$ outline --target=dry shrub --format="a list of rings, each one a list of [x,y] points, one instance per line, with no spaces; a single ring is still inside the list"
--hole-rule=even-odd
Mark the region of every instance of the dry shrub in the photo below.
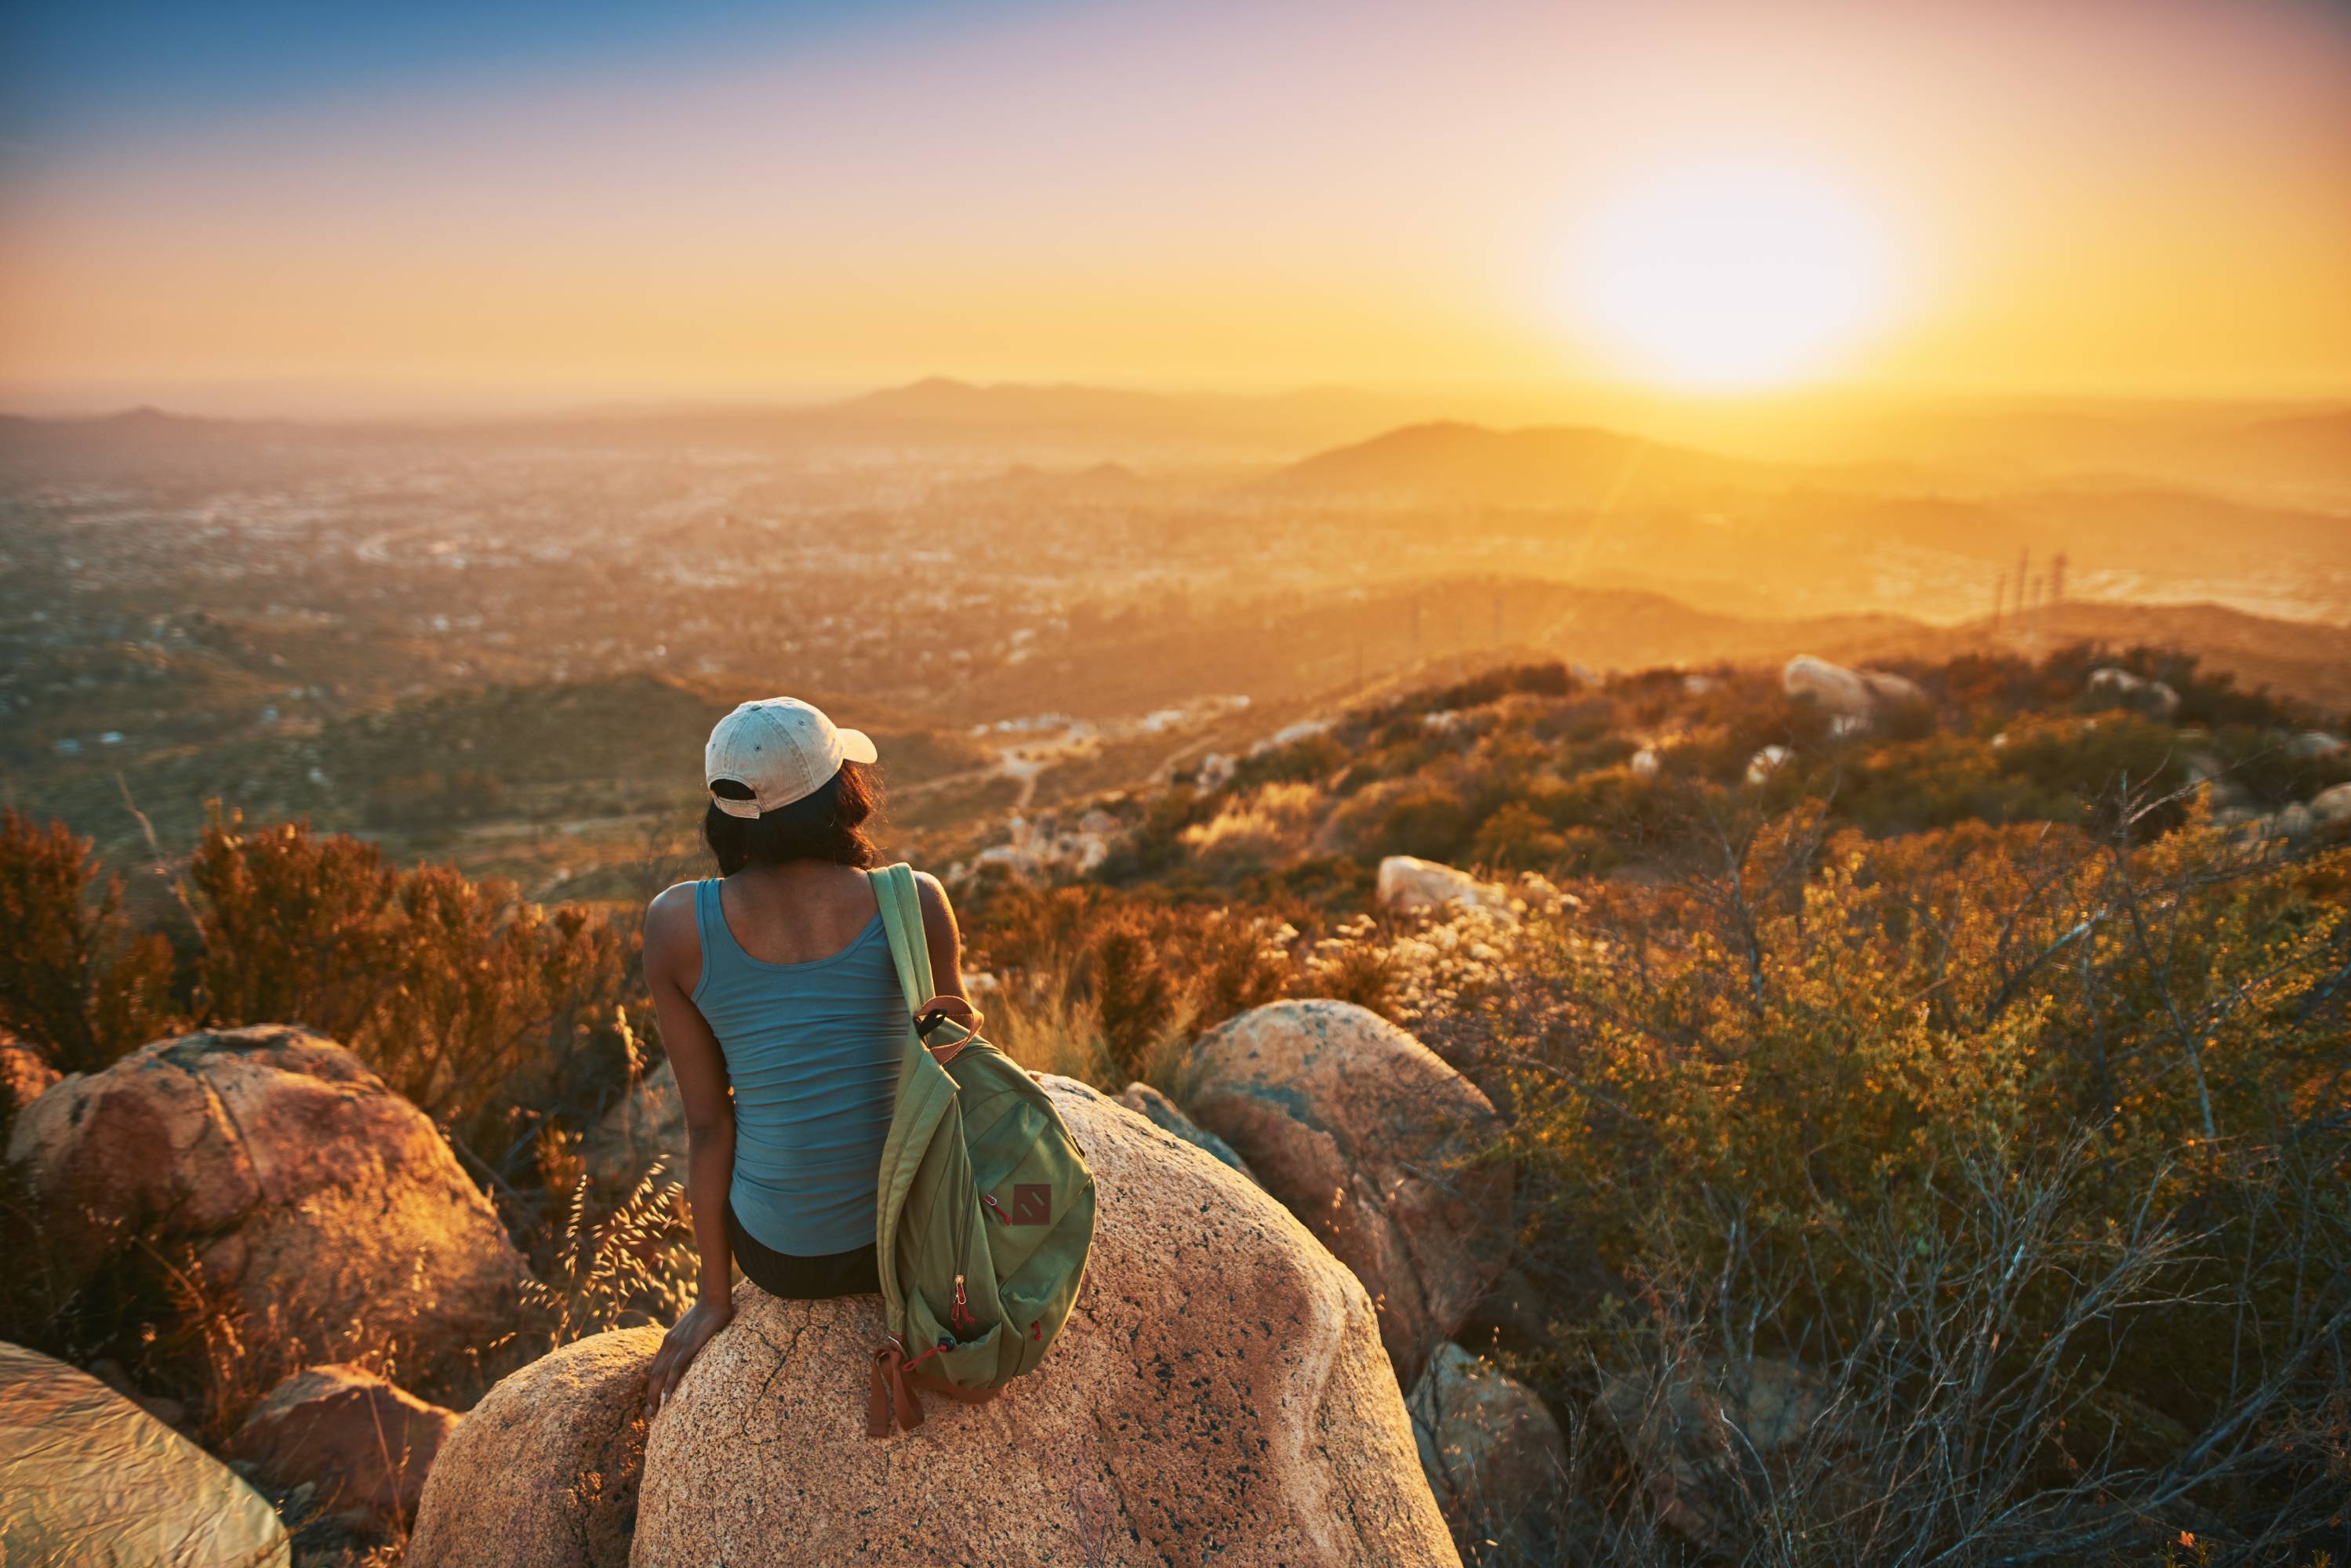
[[[1677,1368],[1789,1361],[1825,1390],[1802,1442],[1766,1464],[1722,1466],[1712,1483],[1718,1554],[1740,1563],[2074,1563],[2149,1547],[2151,1528],[2192,1531],[2225,1561],[2272,1562],[2340,1528],[2339,1448],[2325,1439],[2351,1397],[2351,1074],[2350,852],[2280,860],[2194,823],[2152,844],[2134,843],[2127,800],[2108,840],[2068,829],[1969,827],[1885,843],[1824,832],[1819,814],[1715,822],[1716,869],[1672,885],[1591,884],[1582,914],[1538,925],[1516,956],[1512,983],[1464,995],[1439,1031],[1483,1044],[1484,1072],[1514,1115],[1508,1139],[1531,1218],[1520,1265],[1552,1291],[1550,1332],[1520,1349],[1520,1364],[1562,1410],[1588,1409],[1607,1377],[1667,1382]],[[1574,1500],[1556,1560],[1661,1561],[1656,1513],[1644,1488],[1597,1484]]]
[[[1289,923],[1269,915],[1124,897],[1096,887],[1038,889],[992,888],[967,923],[975,965],[995,975],[998,989],[988,1001],[991,1036],[1029,1066],[1068,1073],[1113,1089],[1137,1078],[1165,1086],[1174,1078],[1176,1058],[1191,1037],[1241,1010],[1291,993],[1302,972],[1291,947],[1299,935]]]
[[[0,812],[0,1024],[43,1048],[58,1069],[68,1071],[96,1071],[139,1044],[172,1031],[172,956],[162,936],[133,932],[121,906],[122,885],[120,877],[100,878],[88,839],[75,837],[59,822],[41,828],[11,808]]]
[[[611,925],[567,908],[549,915],[501,880],[475,882],[444,865],[393,872],[372,845],[287,824],[247,833],[237,817],[215,815],[189,867],[201,953],[198,998],[212,1022],[301,1021],[349,1045],[392,1086],[444,1124],[481,1111],[517,1075],[534,1069],[542,1080],[608,1019],[629,991],[632,952]]]

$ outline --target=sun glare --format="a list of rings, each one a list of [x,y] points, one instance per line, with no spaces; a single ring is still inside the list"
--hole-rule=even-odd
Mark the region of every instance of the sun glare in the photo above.
[[[1604,344],[1623,371],[1637,379],[1698,391],[1755,391],[1795,384],[1829,371],[1884,319],[1891,292],[1891,259],[1883,229],[1850,192],[1801,169],[1754,162],[1686,167],[1623,190],[1590,214],[1573,235],[1573,313],[1580,329]]]

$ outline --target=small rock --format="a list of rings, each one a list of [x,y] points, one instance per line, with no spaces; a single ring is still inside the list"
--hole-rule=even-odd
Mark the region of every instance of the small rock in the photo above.
[[[462,1419],[455,1412],[430,1404],[355,1365],[330,1364],[310,1367],[277,1385],[242,1425],[230,1442],[230,1452],[255,1462],[261,1476],[282,1488],[315,1483],[340,1521],[362,1529],[389,1532],[413,1517],[427,1472],[444,1443]]]
[[[617,1101],[588,1139],[582,1152],[590,1177],[606,1191],[626,1191],[659,1162],[664,1162],[674,1179],[683,1179],[686,1141],[683,1102],[671,1064],[665,1059]]]
[[[1382,907],[1402,914],[1441,911],[1454,904],[1487,910],[1513,924],[1516,919],[1506,891],[1450,866],[1405,855],[1384,857],[1378,867],[1375,897]]]
[[[1454,1343],[1440,1345],[1407,1401],[1424,1472],[1460,1543],[1514,1534],[1543,1501],[1564,1470],[1565,1445],[1557,1423],[1534,1391]]]
[[[1147,1083],[1134,1082],[1115,1097],[1117,1103],[1138,1113],[1166,1133],[1206,1152],[1253,1182],[1257,1179],[1243,1159],[1222,1139],[1198,1126],[1165,1094]]]
[[[1785,1463],[1811,1437],[1826,1402],[1825,1392],[1813,1374],[1793,1363],[1760,1358],[1736,1365],[1719,1363],[1675,1369],[1661,1375],[1618,1373],[1604,1375],[1598,1409],[1616,1429],[1643,1474],[1652,1500],[1666,1526],[1702,1545],[1717,1542],[1728,1522],[1723,1500],[1728,1488],[1761,1488],[1774,1466]]]
[[[2164,682],[2137,674],[2118,666],[2105,666],[2092,672],[2086,682],[2086,690],[2093,695],[2105,697],[2154,717],[2168,720],[2177,714],[2180,700],[2176,690]]]

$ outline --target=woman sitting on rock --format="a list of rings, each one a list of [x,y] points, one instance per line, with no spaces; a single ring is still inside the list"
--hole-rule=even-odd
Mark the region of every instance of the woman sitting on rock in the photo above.
[[[649,905],[643,961],[689,1126],[687,1195],[699,1259],[699,1299],[669,1332],[648,1375],[647,1415],[655,1413],[699,1352],[733,1316],[730,1261],[758,1286],[779,1297],[810,1299],[880,1291],[874,1243],[880,1157],[890,1122],[909,1019],[874,893],[865,874],[878,855],[863,827],[876,806],[873,742],[801,701],[779,697],[745,704],[718,722],[705,749],[709,801],[702,831],[721,875],[669,887]],[[941,992],[960,994],[958,931],[943,888],[925,873],[918,879],[929,958]]]

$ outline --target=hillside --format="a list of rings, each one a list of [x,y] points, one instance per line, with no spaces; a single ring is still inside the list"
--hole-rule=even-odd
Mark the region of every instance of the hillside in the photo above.
[[[1816,801],[1831,821],[1880,836],[1930,832],[1969,822],[2093,824],[2113,819],[2108,791],[2125,776],[2151,800],[2180,792],[2142,821],[2142,829],[2183,821],[2190,783],[2213,779],[2212,807],[2239,821],[2296,809],[2351,777],[2351,749],[2339,738],[2344,715],[2246,691],[2187,654],[2112,653],[2077,643],[2040,660],[1970,652],[1940,662],[1884,661],[1917,695],[1856,719],[1782,690],[1775,668],[1724,664],[1582,678],[1556,664],[1499,669],[1451,685],[1398,691],[1327,714],[1241,756],[1191,756],[1173,789],[1128,796],[1100,876],[1117,884],[1166,889],[1249,886],[1264,897],[1301,889],[1343,910],[1363,898],[1381,858],[1402,854],[1498,872],[1530,871],[1554,876],[1682,874],[1705,850],[1710,823],[1749,810]],[[2098,690],[2090,672],[2113,662],[2170,684],[2172,712],[2141,711]]]
[[[1679,496],[1782,480],[1784,471],[1593,427],[1554,427],[1502,431],[1452,421],[1408,426],[1294,463],[1263,482],[1264,493],[1293,499],[1365,502],[1391,505],[1436,504],[1583,509],[1671,494]]]

